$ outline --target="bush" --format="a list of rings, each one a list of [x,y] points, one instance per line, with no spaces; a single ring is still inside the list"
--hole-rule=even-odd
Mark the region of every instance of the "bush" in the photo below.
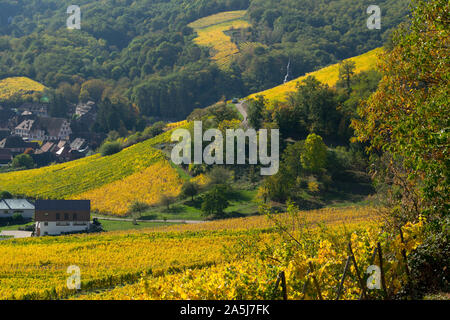
[[[100,154],[101,152],[102,156],[106,156],[114,154],[120,152],[122,148],[119,142],[105,142],[100,148]]]
[[[29,169],[34,167],[35,164],[32,157],[30,155],[26,154],[22,154],[15,157],[12,162],[12,167],[17,168],[25,168]]]
[[[1,191],[0,194],[0,200],[7,199],[11,199],[12,197],[11,193],[10,193],[7,191]]]
[[[14,213],[12,217],[13,220],[15,221],[19,221],[23,220],[23,218],[22,214],[18,213]]]
[[[425,293],[450,292],[450,245],[449,236],[444,229],[443,232],[429,236],[417,249],[408,256],[408,263],[411,271],[412,293],[417,298],[421,298]]]

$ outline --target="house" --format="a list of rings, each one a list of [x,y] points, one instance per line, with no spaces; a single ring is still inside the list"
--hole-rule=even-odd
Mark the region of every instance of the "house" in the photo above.
[[[69,233],[88,231],[90,227],[90,200],[37,200],[35,203],[35,223],[36,221],[35,232],[35,236],[54,235],[59,235]]]
[[[17,110],[21,113],[25,112],[29,113],[34,114],[40,117],[48,117],[48,109],[47,105],[35,103],[23,103]]]
[[[14,132],[17,135],[25,139],[42,141],[47,140],[69,140],[69,137],[72,132],[70,127],[70,123],[66,119],[62,118],[40,117],[35,120],[30,120],[32,119],[22,121],[19,125],[15,127]]]
[[[0,141],[0,149],[8,149],[11,153],[13,156],[24,153],[27,149],[31,148],[31,149],[35,150],[39,149],[39,144],[35,142],[26,142],[19,136],[16,135],[12,135]]]
[[[23,218],[30,219],[34,218],[35,206],[25,199],[6,199],[4,200],[0,200],[0,218],[11,218],[15,213],[21,214]]]
[[[12,161],[13,157],[9,149],[0,149],[0,167],[8,165],[11,161]]]

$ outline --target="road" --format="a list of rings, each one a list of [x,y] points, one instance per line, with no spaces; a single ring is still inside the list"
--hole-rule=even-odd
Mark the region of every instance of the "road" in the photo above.
[[[146,220],[138,219],[137,222],[162,222],[175,223],[179,223],[194,224],[206,222],[207,221],[199,220],[168,220],[170,219],[164,220]],[[131,222],[134,220],[130,218],[122,218],[104,217],[100,217],[94,216],[92,217],[101,220],[120,221],[124,221]]]
[[[241,100],[236,104],[235,105],[238,111],[240,112],[244,119],[242,122],[244,126],[245,127],[246,127],[248,123],[247,114],[247,105],[245,104],[245,100]]]
[[[5,231],[1,231],[0,234],[2,236],[12,236],[15,238],[24,238],[31,237],[32,232],[27,231],[11,230],[3,230]]]

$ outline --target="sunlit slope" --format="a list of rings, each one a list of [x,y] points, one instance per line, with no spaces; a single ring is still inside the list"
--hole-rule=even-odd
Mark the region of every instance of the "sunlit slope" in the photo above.
[[[141,173],[148,176],[148,168],[157,163],[166,161],[163,153],[153,146],[169,141],[171,130],[161,135],[127,148],[118,153],[103,157],[99,154],[73,161],[41,168],[0,174],[0,189],[5,190],[15,194],[39,198],[73,198],[88,191],[97,189],[116,181],[122,180],[137,173]],[[166,165],[153,167],[153,175],[161,174],[161,180],[169,170]],[[175,182],[175,169],[167,178],[167,182]],[[136,188],[136,194],[146,192],[149,190]],[[126,205],[129,201],[124,201],[122,205]]]
[[[187,225],[157,229],[148,229],[111,232],[101,234],[79,235],[22,239],[10,241],[0,241],[0,273],[2,277],[0,283],[0,299],[43,299],[68,297],[76,293],[66,287],[68,265],[75,265],[79,267],[82,275],[81,280],[84,293],[95,293],[95,289],[110,288],[132,282],[138,282],[142,275],[162,276],[167,273],[175,273],[188,268],[201,268],[209,265],[227,263],[227,258],[223,254],[224,247],[230,248],[235,244],[248,241],[249,232],[266,231],[262,234],[263,240],[271,241],[273,223],[265,216],[248,217],[191,225]],[[367,224],[374,215],[374,210],[367,208],[343,208],[301,212],[300,216],[315,229],[318,224],[341,228],[344,224],[350,231],[353,225]],[[281,214],[278,219],[291,219],[291,215]],[[119,298],[127,298],[121,293]]]
[[[0,80],[0,100],[7,100],[15,96],[19,96],[23,97],[32,94],[36,92],[43,92],[46,87],[38,82],[37,82],[26,77],[11,77]]]
[[[330,86],[334,86],[338,80],[339,72],[339,64],[334,64],[314,72],[309,73],[305,75],[281,85],[264,91],[253,94],[247,97],[249,99],[254,98],[258,95],[262,95],[269,100],[276,100],[281,101],[285,99],[287,93],[295,91],[297,83],[305,79],[309,76],[314,76],[317,80]],[[355,74],[377,68],[376,67],[378,56],[383,52],[383,48],[378,48],[364,54],[348,59],[356,63]]]
[[[197,31],[198,37],[193,40],[199,45],[208,47],[212,49],[212,59],[216,61],[221,66],[227,66],[232,56],[240,52],[235,43],[231,42],[231,37],[224,32],[234,29],[246,28],[252,26],[247,22],[243,18],[246,13],[245,9],[244,10],[236,11],[223,12],[200,19],[187,25]]]

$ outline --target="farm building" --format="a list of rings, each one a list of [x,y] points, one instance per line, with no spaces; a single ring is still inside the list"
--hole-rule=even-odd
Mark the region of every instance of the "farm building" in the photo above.
[[[4,200],[0,200],[0,218],[8,218],[12,217],[16,213],[21,214],[23,218],[32,219],[34,215],[35,209],[34,205],[25,199],[6,199]]]
[[[35,232],[36,236],[53,235],[60,235],[65,233],[69,233],[87,231],[90,226],[90,200],[37,200],[35,204],[35,217],[36,227]]]

